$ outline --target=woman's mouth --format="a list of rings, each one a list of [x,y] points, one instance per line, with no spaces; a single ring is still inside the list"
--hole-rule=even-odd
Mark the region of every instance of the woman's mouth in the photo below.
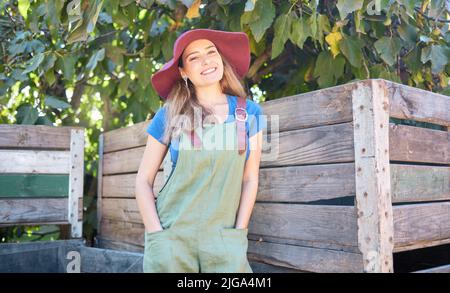
[[[206,70],[201,72],[202,75],[207,75],[212,73],[216,71],[216,67],[212,67],[214,68],[210,68]]]

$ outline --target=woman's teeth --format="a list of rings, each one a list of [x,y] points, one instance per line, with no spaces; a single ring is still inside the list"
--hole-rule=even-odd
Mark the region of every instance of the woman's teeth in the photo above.
[[[204,75],[214,72],[216,69],[217,68],[214,68],[207,70],[201,73]]]

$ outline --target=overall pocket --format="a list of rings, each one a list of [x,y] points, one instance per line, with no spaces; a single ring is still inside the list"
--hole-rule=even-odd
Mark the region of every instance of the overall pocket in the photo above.
[[[154,232],[145,232],[144,254],[143,263],[143,272],[165,272],[169,271],[170,262],[172,257],[172,251],[170,233],[169,229],[165,229]]]
[[[248,234],[248,229],[226,228],[221,228],[221,234],[222,238],[229,260],[228,271],[234,273],[251,273],[252,271],[247,258],[248,240],[247,236]]]

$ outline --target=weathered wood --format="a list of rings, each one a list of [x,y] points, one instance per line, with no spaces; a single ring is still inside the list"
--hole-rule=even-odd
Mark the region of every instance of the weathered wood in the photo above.
[[[291,245],[286,245],[260,241],[262,242],[249,240],[248,251],[248,256],[249,260],[262,262],[273,265],[313,272],[335,273],[352,272],[362,272],[363,268],[362,255],[346,252],[334,250],[320,249]]]
[[[19,149],[23,148],[44,149],[64,149],[68,150],[70,147],[70,143],[71,129],[83,129],[82,127],[66,126],[62,126],[32,125],[2,124],[0,127],[0,148],[12,148]]]
[[[252,269],[253,273],[308,273],[305,271],[278,266],[268,264],[261,262],[249,260],[249,263]]]
[[[68,220],[71,225],[71,238],[78,238],[82,237],[82,213],[83,207],[82,203],[84,175],[84,130],[77,129],[73,129],[71,134],[70,153],[71,155],[69,165],[70,168],[69,181],[68,216]],[[81,218],[80,215],[80,210],[81,212]]]
[[[142,246],[144,245],[144,233],[145,229],[143,224],[118,221],[103,218],[101,222],[101,226],[102,233],[101,237],[104,239],[112,240],[120,242],[127,244]]]
[[[431,247],[435,246],[439,246],[443,245],[450,244],[450,237],[446,239],[437,240],[421,242],[414,243],[404,246],[394,246],[394,253],[419,249]]]
[[[69,177],[68,175],[52,174],[0,174],[0,198],[28,198],[51,197],[59,198],[62,197],[68,197],[68,189]]]
[[[277,153],[278,157],[274,160],[263,154],[261,160],[261,167],[311,164],[334,163],[350,162],[354,160],[353,147],[353,128],[352,123],[342,123],[333,125],[323,126],[305,129],[286,131],[279,133],[279,143],[272,143],[274,149],[271,153]],[[267,140],[272,142],[272,139]]]
[[[354,171],[354,163],[341,163],[339,164],[316,165],[304,166],[294,166],[271,168],[262,168],[259,172],[259,183],[257,201],[262,202],[282,202],[301,203],[339,198],[349,196],[354,196],[355,192]]]
[[[123,174],[117,175],[103,176],[102,180],[103,184],[102,197],[127,198],[135,198],[135,188],[136,172],[131,174]],[[156,175],[153,188],[154,194],[161,189],[164,183],[164,175],[162,171],[158,171]]]
[[[98,152],[99,158],[98,162],[97,183],[97,234],[101,236],[101,226],[100,224],[103,216],[102,213],[102,199],[104,190],[103,187],[104,182],[103,169],[103,164],[104,142],[104,135],[103,133],[99,135],[98,147],[99,145]]]
[[[107,219],[126,222],[135,223],[142,223],[142,217],[140,213],[138,208],[136,199],[132,198],[103,198],[102,203],[102,214],[103,212],[102,218]]]
[[[81,272],[86,273],[142,273],[143,267],[143,253],[135,253],[122,251],[118,251],[89,247],[80,247],[81,263]]]
[[[108,153],[104,153],[103,160],[103,175],[111,175],[116,174],[137,172],[141,161],[144,154],[145,146],[131,149],[124,150]],[[159,170],[163,170],[163,163],[161,163]]]
[[[54,222],[63,223],[68,221],[68,216],[67,212],[68,200],[67,198],[54,198],[50,199],[16,199],[0,200],[0,226],[8,226],[13,223],[44,224],[44,222]]]
[[[356,83],[348,83],[350,84],[341,85],[306,93],[281,98],[265,102],[261,104],[264,113],[267,117],[268,125],[274,119],[279,119],[279,132],[323,125],[334,124],[352,121],[351,92]]]
[[[447,265],[431,268],[418,271],[412,272],[415,273],[450,273],[450,264],[448,265]]]
[[[128,244],[123,242],[120,240],[113,240],[101,237],[102,236],[97,236],[96,238],[98,247],[111,250],[115,250],[133,252],[143,253],[144,252],[144,248],[143,244],[141,245]]]
[[[450,126],[450,97],[413,87],[385,80],[377,79],[377,83],[384,83],[386,87],[387,93],[390,99],[390,116],[401,119],[410,119],[418,121],[427,122],[446,126]]]
[[[438,202],[434,203],[417,204],[394,206],[394,229],[395,233],[394,238],[396,248],[413,244],[425,243],[439,240],[450,239],[450,202]]]
[[[281,238],[287,238],[308,241],[329,243],[346,246],[357,246],[357,240],[356,213],[354,207],[340,206],[323,206],[292,204],[262,203],[256,203],[253,210],[249,225],[249,233],[271,236]]]
[[[0,150],[0,173],[25,173],[66,174],[70,173],[69,166],[70,151],[60,151],[30,150]]]
[[[398,125],[390,124],[389,143],[389,148],[390,160],[398,161],[431,163],[442,164],[450,164],[450,133],[446,131],[442,131],[404,125]]]
[[[393,197],[391,202],[416,202],[425,201],[448,200],[450,199],[450,167],[442,167],[418,165],[407,165],[391,164],[391,185]]]
[[[393,272],[393,224],[390,182],[389,150],[389,101],[386,91],[386,85],[381,81],[368,80],[359,82],[352,93],[353,109],[355,168],[357,224],[358,245],[363,256],[364,264],[364,272]]]
[[[146,145],[148,134],[146,130],[148,126],[151,122],[151,120],[149,120],[134,124],[133,126],[125,127],[109,131],[104,133],[104,147],[103,149],[104,153],[108,153],[122,150],[134,148]]]

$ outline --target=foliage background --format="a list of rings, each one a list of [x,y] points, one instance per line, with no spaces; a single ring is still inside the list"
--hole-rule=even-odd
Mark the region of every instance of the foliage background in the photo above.
[[[84,235],[90,241],[95,234],[96,219],[95,215],[98,137],[100,133],[150,119],[162,104],[150,83],[150,76],[171,58],[173,43],[180,33],[192,28],[208,28],[247,32],[251,43],[252,63],[244,83],[257,102],[310,91],[359,79],[382,78],[444,94],[450,94],[449,81],[450,40],[449,21],[450,1],[440,0],[310,0],[246,0],[242,1],[230,0],[204,1],[198,0],[108,0],[80,0],[68,1],[58,0],[10,1],[0,0],[0,122],[8,124],[78,125],[86,128],[84,214]],[[50,227],[15,227],[0,230],[0,241],[18,241],[40,239],[35,235],[39,231],[51,238],[59,238],[59,233]]]

